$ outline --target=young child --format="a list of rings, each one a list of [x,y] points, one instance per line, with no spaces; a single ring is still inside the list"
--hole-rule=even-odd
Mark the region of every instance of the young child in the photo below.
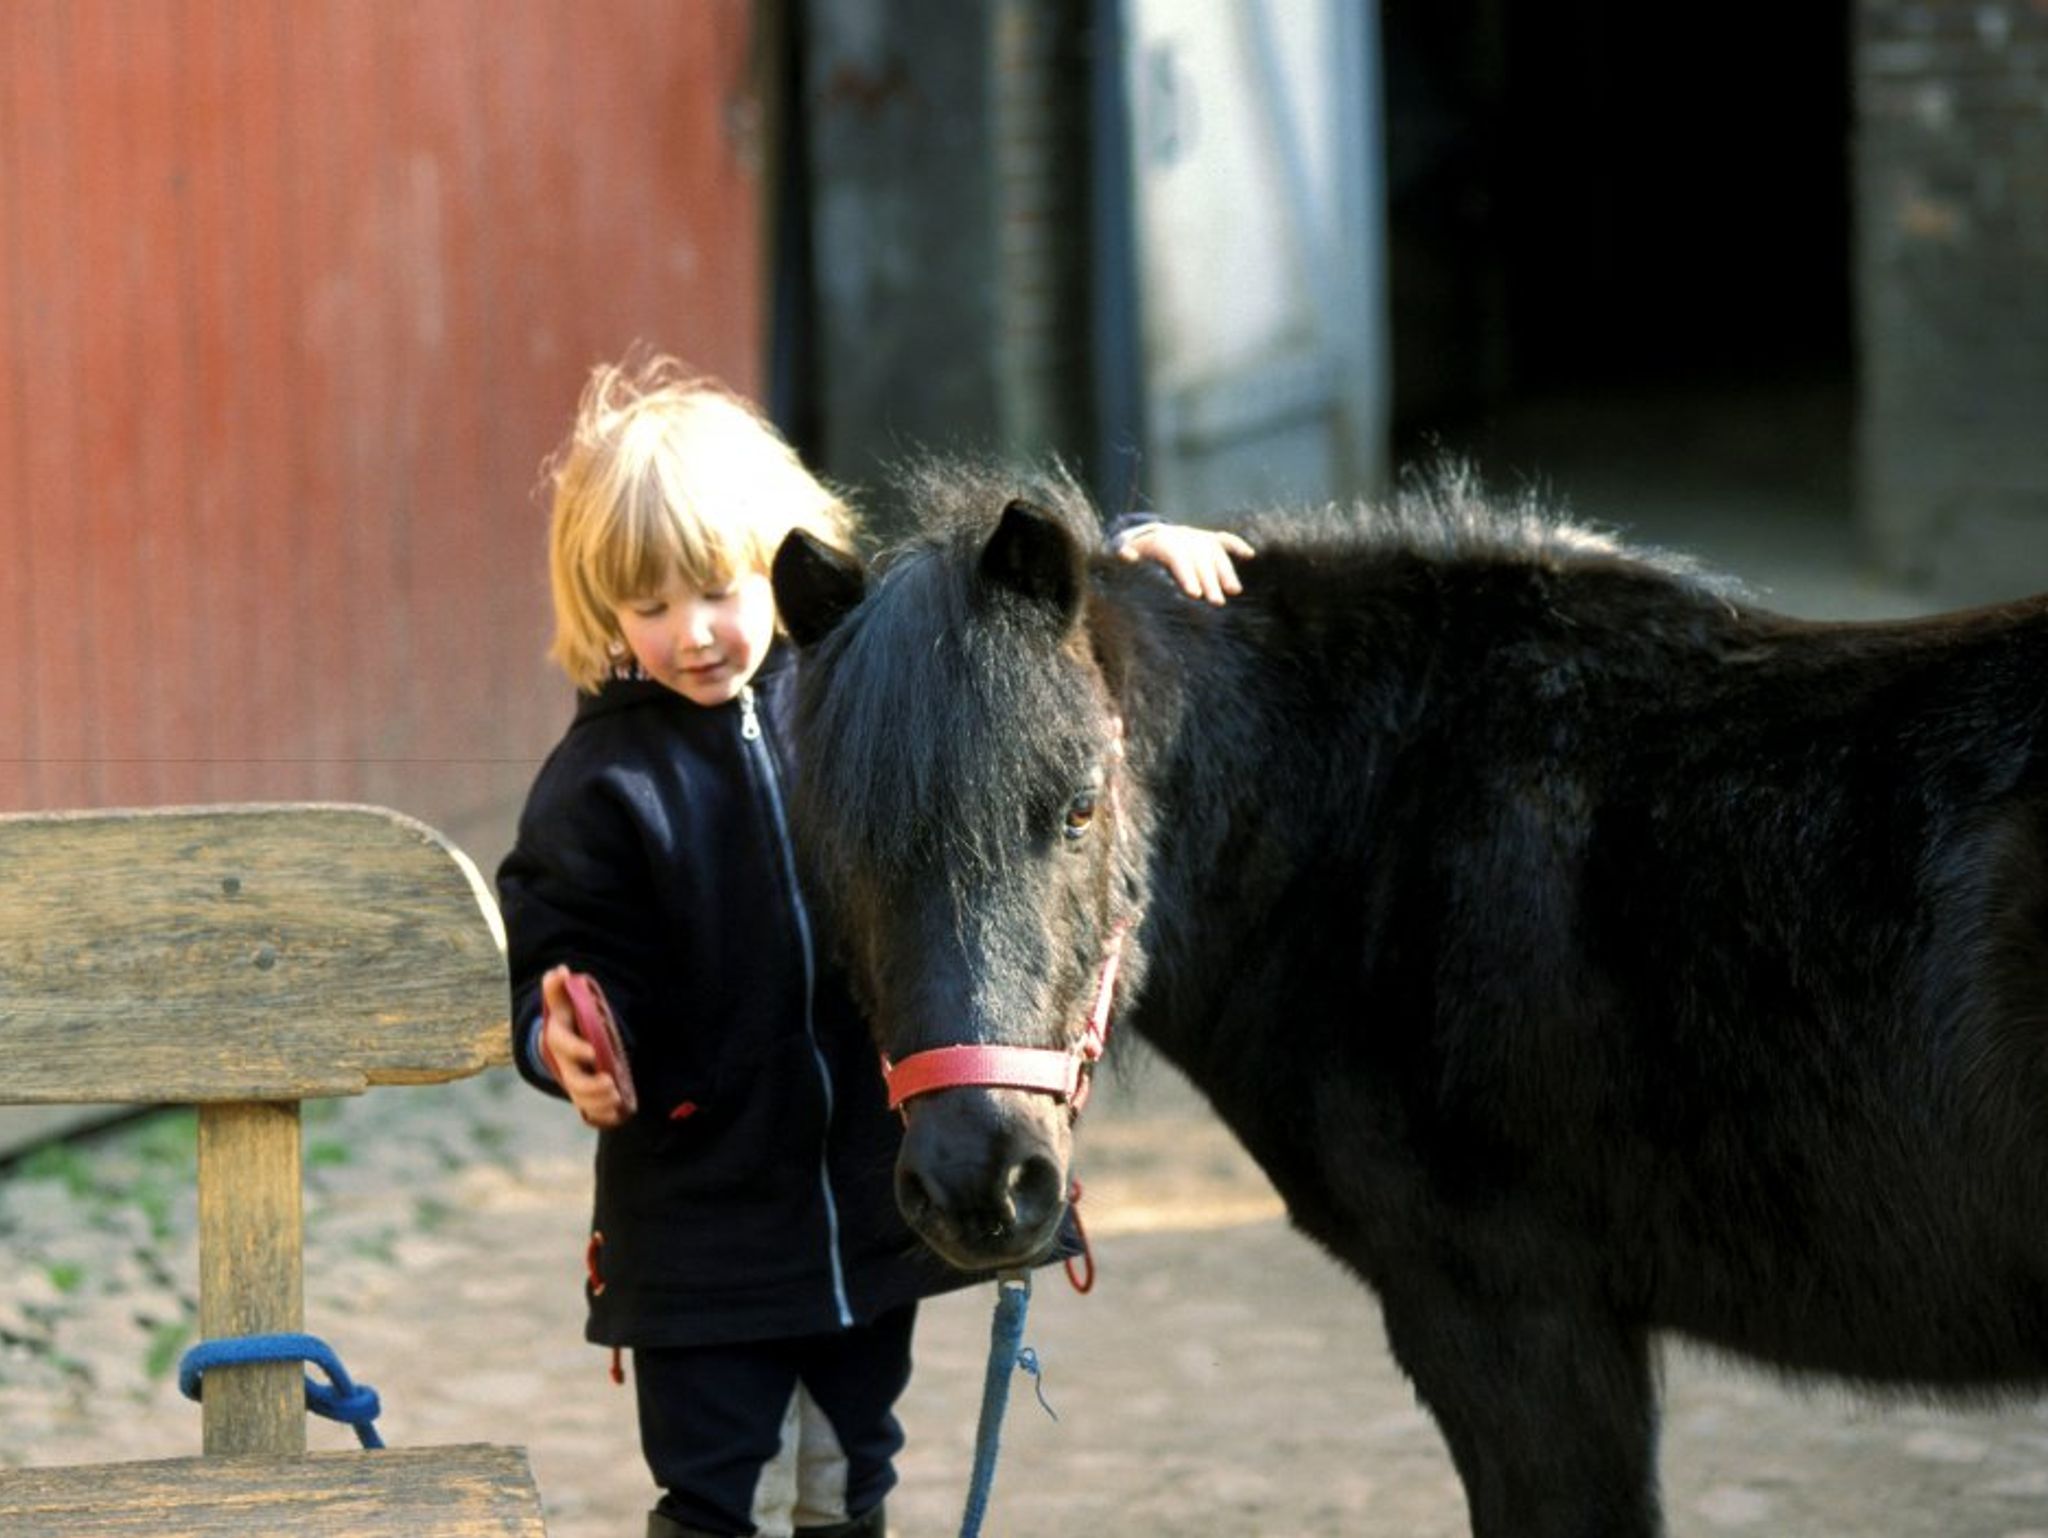
[[[963,1281],[919,1248],[895,1210],[891,1173],[901,1126],[887,1109],[875,1053],[798,885],[784,806],[791,648],[778,641],[769,569],[780,540],[795,527],[847,549],[851,515],[747,402],[660,359],[593,372],[570,434],[552,461],[551,579],[556,628],[551,655],[579,690],[573,722],[538,774],[498,881],[509,943],[515,1058],[528,1081],[570,1101],[599,1135],[587,1286],[589,1340],[632,1352],[643,1453],[662,1495],[648,1522],[649,1538],[743,1534],[878,1535],[902,1437],[892,1406],[907,1383],[915,1301]],[[1154,522],[1123,535],[1122,555],[1160,560],[1188,592],[1218,602],[1238,588],[1231,558],[1252,553],[1235,539]],[[637,1110],[572,1023],[570,987],[594,978],[623,1034]]]

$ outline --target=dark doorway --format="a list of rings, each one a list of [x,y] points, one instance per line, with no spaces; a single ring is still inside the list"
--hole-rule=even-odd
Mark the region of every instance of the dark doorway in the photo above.
[[[1408,460],[1425,445],[1483,443],[1491,426],[1539,401],[1723,392],[1763,385],[1835,392],[1846,444],[1850,349],[1849,8],[1845,0],[1738,0],[1713,8],[1644,5],[1638,0],[1552,0],[1540,6],[1499,0],[1383,0],[1383,47],[1388,109],[1390,268],[1397,459]]]

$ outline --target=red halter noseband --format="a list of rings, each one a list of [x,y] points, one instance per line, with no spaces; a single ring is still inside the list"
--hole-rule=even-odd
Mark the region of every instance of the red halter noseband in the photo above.
[[[1111,1009],[1126,926],[1120,922],[1112,931],[1103,956],[1095,999],[1079,1040],[1069,1049],[1032,1048],[992,1044],[964,1045],[926,1049],[893,1062],[885,1055],[882,1059],[890,1109],[899,1109],[911,1098],[939,1089],[968,1086],[1014,1088],[1047,1093],[1069,1102],[1072,1114],[1078,1115],[1087,1098],[1091,1077],[1085,1070],[1102,1056],[1108,1035]]]

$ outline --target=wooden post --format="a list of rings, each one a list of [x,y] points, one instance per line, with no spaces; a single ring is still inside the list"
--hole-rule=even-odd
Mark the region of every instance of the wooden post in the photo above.
[[[199,1326],[205,1340],[262,1332],[298,1332],[304,1329],[300,1106],[297,1101],[205,1104],[200,1107],[198,1159],[200,1293]],[[304,1363],[295,1361],[216,1368],[207,1373],[203,1387],[203,1449],[206,1454],[303,1454],[306,1449]]]

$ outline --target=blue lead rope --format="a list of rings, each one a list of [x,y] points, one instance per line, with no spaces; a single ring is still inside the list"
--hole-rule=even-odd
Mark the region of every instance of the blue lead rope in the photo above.
[[[1029,1272],[1004,1272],[997,1281],[998,1297],[991,1327],[990,1352],[986,1370],[971,1479],[960,1530],[960,1538],[978,1538],[990,1496],[999,1448],[1001,1423],[1006,1408],[1012,1374],[1022,1365],[1036,1377],[1036,1356],[1027,1354],[1022,1345],[1030,1292]]]
[[[284,1361],[307,1361],[321,1368],[331,1381],[323,1384],[309,1375],[305,1379],[307,1408],[315,1414],[351,1425],[364,1449],[378,1449],[385,1446],[373,1423],[382,1409],[374,1388],[353,1382],[334,1351],[320,1338],[298,1332],[233,1337],[201,1342],[186,1351],[179,1364],[179,1387],[184,1396],[195,1401],[201,1400],[204,1374],[213,1367]]]

